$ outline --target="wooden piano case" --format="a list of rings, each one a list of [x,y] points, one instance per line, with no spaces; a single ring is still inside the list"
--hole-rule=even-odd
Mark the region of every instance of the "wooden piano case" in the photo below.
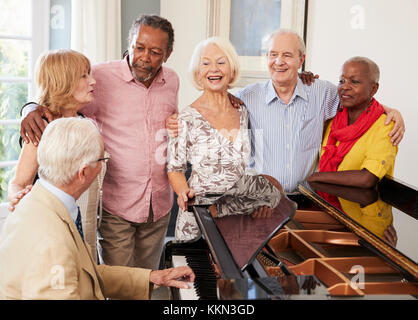
[[[213,288],[219,299],[289,299],[293,300],[310,299],[416,299],[418,295],[418,241],[411,240],[410,235],[415,234],[418,229],[418,190],[385,178],[380,184],[379,197],[386,203],[394,208],[390,221],[396,228],[399,236],[403,234],[400,222],[407,222],[407,237],[394,243],[370,231],[370,225],[365,226],[356,220],[345,211],[340,210],[322,198],[309,186],[299,185],[299,200],[283,195],[271,218],[253,219],[249,216],[240,214],[213,219],[208,204],[217,203],[211,197],[203,198],[193,206],[193,211],[202,233],[201,239],[195,243],[170,243],[166,245],[165,254],[166,267],[170,267],[171,256],[187,254],[199,242],[209,258],[207,269],[215,269],[217,281]],[[353,190],[349,188],[347,198],[353,198],[354,194],[359,194],[360,203],[368,208],[376,203],[375,190]],[[194,286],[202,288],[207,286],[206,281]],[[203,295],[199,295],[199,299],[212,299]],[[345,192],[340,188],[338,198]],[[406,248],[405,244],[412,244],[411,248]],[[409,217],[405,221],[404,212]]]
[[[380,239],[331,205],[323,201],[305,187],[300,186],[298,190],[311,201],[310,207],[302,207],[297,210],[293,219],[269,241],[269,246],[279,260],[283,262],[290,273],[295,276],[310,276],[326,288],[330,296],[400,295],[413,296],[418,296],[418,265],[406,256],[385,242]],[[264,264],[267,273],[271,276],[284,276],[282,267]]]

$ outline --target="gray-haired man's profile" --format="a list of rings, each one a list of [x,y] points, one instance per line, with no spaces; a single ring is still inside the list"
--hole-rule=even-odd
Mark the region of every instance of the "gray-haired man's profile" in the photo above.
[[[40,177],[29,194],[24,197],[16,207],[16,211],[7,218],[0,236],[0,299],[102,299],[107,298],[130,299],[148,299],[150,295],[150,284],[166,285],[187,288],[187,284],[177,279],[184,278],[193,281],[195,276],[189,266],[155,271],[144,269],[117,266],[97,265],[92,258],[89,246],[84,243],[78,208],[75,201],[89,186],[101,170],[104,154],[103,142],[99,131],[92,120],[76,118],[62,118],[51,122],[47,127],[37,150]]]

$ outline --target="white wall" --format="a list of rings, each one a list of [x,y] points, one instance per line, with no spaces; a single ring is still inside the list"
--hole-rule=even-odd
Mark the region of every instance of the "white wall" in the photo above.
[[[374,60],[379,66],[381,70],[380,88],[376,96],[381,103],[400,110],[406,123],[406,134],[400,145],[395,167],[395,177],[414,186],[418,186],[418,172],[417,168],[418,158],[418,112],[417,83],[418,66],[416,59],[418,48],[417,36],[418,32],[418,0],[385,1],[379,0],[346,0],[342,1],[328,0],[309,0],[306,69],[319,74],[322,79],[326,79],[336,84],[339,76],[340,68],[345,60],[354,55],[366,56]]]
[[[179,105],[179,109],[193,102],[201,93],[194,88],[190,79],[188,71],[188,66],[193,50],[197,43],[207,37],[207,30],[206,26],[207,16],[207,0],[160,0],[160,14],[171,22],[173,26],[175,34],[175,40],[173,53],[165,65],[174,69],[178,74],[180,78]]]
[[[151,0],[140,0],[142,1],[134,0],[121,0],[121,48],[122,50],[121,54],[126,50],[127,46],[127,41],[129,30],[134,20],[142,14],[160,14],[160,5],[159,1]]]

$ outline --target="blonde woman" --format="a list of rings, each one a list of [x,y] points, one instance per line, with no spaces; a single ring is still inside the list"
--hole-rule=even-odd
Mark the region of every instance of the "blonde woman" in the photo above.
[[[81,53],[71,50],[58,50],[56,51],[48,51],[38,59],[35,70],[37,90],[37,104],[47,107],[52,115],[53,120],[64,117],[83,117],[79,110],[89,103],[93,101],[93,96],[95,81],[90,74],[91,66],[89,60]],[[8,188],[8,199],[10,203],[10,210],[13,211],[15,206],[26,193],[30,191],[32,185],[37,178],[38,165],[37,156],[37,147],[32,142],[28,143],[23,142],[21,153],[18,160],[15,177],[10,181]],[[80,197],[79,202],[83,223],[83,229],[86,241],[92,248],[93,255],[96,259],[96,238],[97,216],[98,193],[100,182],[92,185],[84,197]],[[96,194],[96,199],[91,205],[86,201],[86,197],[92,196],[88,193]],[[69,154],[68,161],[71,161],[71,150],[68,150]],[[47,126],[48,120],[44,119]]]

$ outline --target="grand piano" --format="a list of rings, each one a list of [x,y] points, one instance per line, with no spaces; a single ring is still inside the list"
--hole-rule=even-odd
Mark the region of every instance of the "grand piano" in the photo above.
[[[289,196],[280,191],[280,201],[269,217],[255,218],[241,213],[237,205],[233,214],[219,218],[212,218],[211,208],[219,208],[232,202],[240,203],[246,194],[224,195],[207,195],[195,198],[188,210],[193,210],[202,234],[191,242],[171,241],[165,245],[161,267],[188,265],[195,271],[196,277],[193,290],[170,289],[170,299],[192,300],[197,299],[205,300],[296,299],[418,299],[418,189],[390,177],[384,177],[374,189],[363,189],[316,183],[309,184],[305,182],[298,186],[299,194]]]

